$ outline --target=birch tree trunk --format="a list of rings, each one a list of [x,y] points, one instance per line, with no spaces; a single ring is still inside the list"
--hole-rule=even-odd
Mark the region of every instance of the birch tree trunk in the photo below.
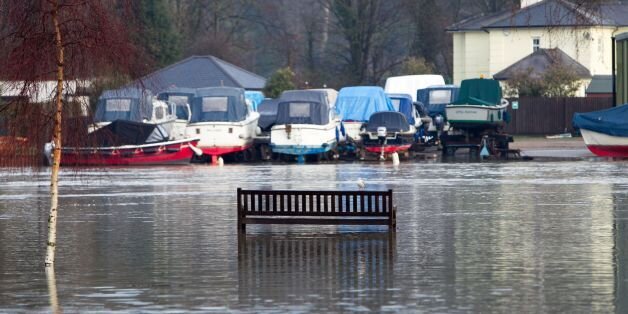
[[[50,190],[51,204],[48,222],[48,233],[47,248],[45,262],[45,267],[53,267],[55,259],[56,237],[56,227],[58,207],[58,179],[61,155],[61,130],[63,103],[62,99],[64,79],[64,50],[59,22],[59,9],[58,0],[49,0],[53,7],[51,13],[52,21],[54,26],[56,53],[57,68],[56,72],[57,76],[57,84],[55,101],[56,107],[53,122],[53,144],[54,142]]]

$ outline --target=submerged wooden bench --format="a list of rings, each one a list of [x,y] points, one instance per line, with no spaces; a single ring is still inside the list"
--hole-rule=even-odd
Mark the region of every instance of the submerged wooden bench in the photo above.
[[[393,191],[322,191],[276,190],[244,190],[238,187],[237,196],[238,230],[245,233],[247,224],[306,224],[329,225],[387,225],[392,232],[396,229],[396,208],[393,204]]]

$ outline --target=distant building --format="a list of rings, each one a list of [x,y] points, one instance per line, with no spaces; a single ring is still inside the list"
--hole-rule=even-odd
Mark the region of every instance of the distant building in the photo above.
[[[475,16],[450,26],[447,31],[453,34],[454,83],[458,84],[464,79],[481,77],[492,77],[499,73],[501,78],[515,63],[526,62],[539,57],[543,57],[541,53],[534,53],[543,49],[557,49],[576,63],[568,62],[578,69],[588,69],[589,78],[583,77],[584,83],[578,96],[584,96],[590,77],[600,75],[610,75],[612,66],[612,37],[620,33],[628,31],[628,4],[601,4],[598,9],[586,11],[565,0],[522,0],[520,9],[514,11],[510,10],[488,15]]]
[[[590,84],[586,87],[586,96],[589,97],[604,97],[604,98],[613,96],[612,79],[612,75],[597,75],[592,77]]]
[[[156,93],[158,93],[170,87],[177,87],[196,88],[221,86],[238,87],[248,90],[262,90],[266,82],[265,78],[213,56],[192,56],[149,74],[140,79],[142,85]]]

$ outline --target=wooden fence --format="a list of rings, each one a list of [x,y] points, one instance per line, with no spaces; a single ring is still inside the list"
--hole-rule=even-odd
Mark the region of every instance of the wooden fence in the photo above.
[[[511,106],[509,106],[508,111],[512,118],[510,123],[505,128],[505,132],[512,134],[527,135],[543,135],[556,134],[575,131],[572,125],[573,114],[577,112],[590,112],[610,108],[612,105],[612,98],[584,98],[580,97],[558,98],[530,97],[515,99],[509,99]],[[518,101],[518,109],[513,109],[512,105],[513,101]]]

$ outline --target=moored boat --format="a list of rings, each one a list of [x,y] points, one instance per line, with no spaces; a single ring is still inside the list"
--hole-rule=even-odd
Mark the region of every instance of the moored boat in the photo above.
[[[458,97],[454,102],[446,106],[446,117],[451,126],[457,128],[491,128],[503,125],[507,120],[507,113],[508,101],[502,98],[502,90],[498,81],[490,79],[470,79],[462,81]]]
[[[211,157],[212,163],[217,163],[219,156],[233,153],[246,151],[252,146],[256,132],[259,113],[255,112],[246,104],[244,90],[240,88],[223,87],[198,88],[192,102],[192,117],[186,131],[187,137],[199,137],[198,147],[202,150],[204,155]]]
[[[169,140],[169,136],[162,126],[137,122],[121,120],[117,120],[89,134],[83,141],[83,146],[61,147],[61,166],[108,166],[131,165],[155,165],[184,164],[189,163],[193,155],[202,153],[195,147],[199,138]],[[48,148],[45,153],[50,162],[52,149]]]
[[[95,124],[90,127],[89,132],[96,130],[117,120],[121,120],[160,125],[171,135],[176,119],[175,110],[172,105],[164,101],[156,99],[150,90],[136,88],[126,88],[117,90],[107,90],[103,92],[99,98],[94,117]]]
[[[406,151],[411,147],[414,142],[414,137],[416,132],[416,128],[408,122],[406,118],[402,113],[393,111],[375,112],[371,117],[364,127],[361,134],[362,138],[362,143],[366,151],[374,153],[379,153],[382,158],[386,154]]]
[[[335,108],[342,121],[343,127],[346,133],[347,139],[357,143],[361,142],[362,138],[360,134],[362,126],[365,122],[369,120],[370,116],[374,113],[382,111],[395,111],[392,102],[386,95],[381,87],[373,86],[359,86],[355,87],[346,87],[341,89],[337,97]]]
[[[326,153],[336,147],[339,135],[339,121],[333,109],[329,104],[327,93],[323,91],[302,90],[298,91],[285,91],[279,99],[276,119],[271,131],[270,145],[273,153],[296,156],[300,158],[306,155],[318,155]]]
[[[174,124],[170,133],[173,139],[181,139],[186,137],[185,130],[191,118],[191,112],[190,105],[195,93],[195,89],[187,88],[171,87],[157,95],[157,99],[171,103],[170,107],[174,114],[175,118]]]
[[[594,112],[582,113],[577,113],[574,115],[573,122],[574,127],[579,128],[586,146],[593,154],[603,157],[628,157],[628,118],[628,106],[624,105]]]

